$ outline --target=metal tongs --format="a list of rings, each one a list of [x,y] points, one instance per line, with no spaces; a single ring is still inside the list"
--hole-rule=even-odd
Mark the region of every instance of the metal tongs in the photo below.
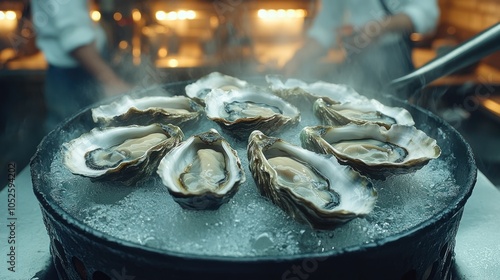
[[[411,73],[392,81],[388,86],[388,90],[397,94],[398,91],[403,92],[410,90],[415,91],[421,89],[431,82],[435,80],[476,62],[488,55],[496,51],[500,50],[500,23],[497,23],[464,42],[458,45],[446,54],[435,58],[421,67]],[[400,91],[402,88],[407,90]]]

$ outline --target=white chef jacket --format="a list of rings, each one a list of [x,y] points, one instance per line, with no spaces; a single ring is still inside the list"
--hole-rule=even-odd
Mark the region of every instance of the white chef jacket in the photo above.
[[[69,53],[79,47],[95,42],[98,51],[102,52],[105,47],[106,39],[105,34],[102,28],[91,20],[89,12],[88,0],[31,0],[33,21],[36,33],[36,43],[38,48],[43,52],[48,63],[55,66],[62,67],[74,67],[79,64]]]
[[[436,27],[439,15],[439,9],[436,0],[323,0],[321,4],[320,10],[312,26],[308,31],[308,36],[317,40],[320,44],[326,48],[332,47],[336,42],[336,30],[343,25],[351,25],[355,28],[359,28],[372,21],[374,24],[388,15],[379,1],[385,1],[386,6],[393,14],[404,13],[409,16],[415,28],[415,31],[419,33],[427,33],[431,31]],[[380,38],[379,43],[384,44],[398,41],[399,36],[396,34],[387,34],[384,38]],[[374,25],[372,30],[375,32],[377,27]]]

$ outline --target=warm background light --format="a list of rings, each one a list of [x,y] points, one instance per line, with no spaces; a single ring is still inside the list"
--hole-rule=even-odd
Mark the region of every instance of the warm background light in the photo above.
[[[500,103],[498,103],[493,100],[488,99],[484,99],[483,101],[482,99],[482,105],[489,110],[497,115],[499,115],[500,117]]]
[[[141,14],[139,10],[135,9],[133,10],[132,11],[132,17],[134,21],[138,21],[141,20]]]
[[[17,14],[13,11],[6,11],[5,14],[5,18],[8,20],[16,20],[17,18]]]
[[[261,9],[257,11],[257,16],[262,19],[275,19],[296,18],[302,18],[306,17],[307,13],[304,9],[290,9],[286,10],[282,9],[274,10],[276,9]]]
[[[158,49],[158,57],[163,58],[167,56],[168,54],[168,50],[164,47],[162,47]]]
[[[17,26],[17,16],[16,12],[11,10],[6,10],[8,11],[0,11],[0,31],[3,32],[10,32],[15,30]]]
[[[95,9],[93,12],[92,10],[90,15],[92,20],[96,22],[100,20],[101,19],[101,15],[99,11],[95,11]]]
[[[123,40],[119,42],[119,48],[123,50],[127,48],[128,46],[128,42],[124,40]]]
[[[168,65],[171,67],[178,67],[179,63],[177,59],[171,59],[168,61]]]
[[[196,18],[196,12],[192,10],[180,10],[178,11],[171,11],[167,13],[164,11],[157,11],[155,15],[156,19],[159,21],[170,20],[168,21],[181,20],[192,20]]]
[[[122,18],[122,14],[119,12],[115,12],[113,15],[113,19],[116,21],[120,21]]]

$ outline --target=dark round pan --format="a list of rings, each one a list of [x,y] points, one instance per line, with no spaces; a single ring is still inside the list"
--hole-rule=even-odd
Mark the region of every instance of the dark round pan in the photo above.
[[[378,99],[386,104],[406,108],[413,115],[417,127],[436,139],[442,150],[442,157],[454,158],[454,164],[450,170],[461,189],[449,205],[432,218],[398,234],[366,244],[321,253],[271,257],[226,257],[204,256],[153,249],[119,239],[95,230],[65,212],[51,195],[51,187],[48,183],[51,175],[51,160],[58,151],[69,132],[90,130],[93,126],[88,108],[66,121],[44,138],[31,161],[31,170],[34,192],[40,203],[44,221],[50,238],[50,248],[56,268],[61,279],[332,279],[449,279],[455,239],[464,206],[474,187],[477,171],[472,152],[468,144],[455,129],[431,113],[392,96],[383,96]],[[418,74],[397,79],[391,86],[393,90],[416,82],[420,86],[447,72],[442,70],[456,67],[455,59],[448,60],[446,56],[437,62],[433,62]],[[163,85],[164,89],[175,94],[184,94],[184,88],[191,80]],[[479,39],[479,45],[489,41],[492,36],[498,38],[499,24],[486,31],[488,40]],[[477,39],[471,47],[462,48],[458,55],[477,49]]]
[[[31,162],[31,168],[34,191],[40,203],[45,223],[50,237],[52,254],[59,274],[64,279],[109,279],[116,273],[125,273],[138,279],[167,279],[193,279],[198,278],[221,279],[307,279],[350,279],[354,278],[369,279],[375,276],[382,279],[416,278],[440,279],[449,272],[456,234],[465,202],[470,195],[476,180],[476,167],[470,147],[456,130],[429,112],[387,95],[380,101],[408,109],[413,116],[417,127],[426,127],[425,132],[437,140],[443,151],[442,157],[454,157],[456,163],[451,171],[461,189],[450,205],[433,218],[399,234],[371,243],[325,253],[272,257],[245,257],[239,258],[204,256],[157,250],[140,246],[94,230],[65,212],[51,195],[51,186],[47,183],[51,172],[51,160],[61,147],[65,135],[75,130],[88,130],[95,126],[92,122],[88,108],[66,122],[53,131],[43,140]],[[189,81],[164,85],[164,90],[175,93],[181,93]]]

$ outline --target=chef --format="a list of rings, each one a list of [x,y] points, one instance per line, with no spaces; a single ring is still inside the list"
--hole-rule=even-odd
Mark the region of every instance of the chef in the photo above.
[[[343,52],[343,62],[328,69],[327,79],[337,83],[348,84],[356,88],[381,88],[391,80],[404,75],[412,71],[411,46],[409,35],[414,32],[425,34],[433,31],[436,27],[439,15],[439,9],[436,0],[322,0],[320,9],[311,27],[307,32],[307,37],[303,45],[285,65],[283,70],[287,75],[301,78],[316,79],[325,77],[306,77],[307,73],[313,73],[319,61],[332,47],[340,48]]]

